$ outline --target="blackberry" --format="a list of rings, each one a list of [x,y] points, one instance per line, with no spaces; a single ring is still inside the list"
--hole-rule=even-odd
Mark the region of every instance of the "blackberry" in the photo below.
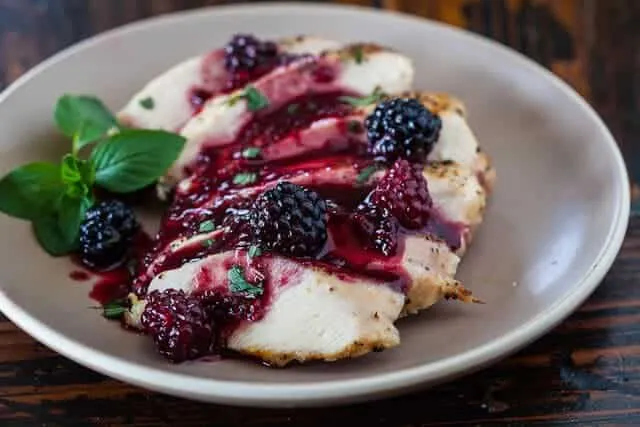
[[[278,49],[275,43],[266,41],[262,41],[248,34],[236,34],[225,47],[225,67],[228,71],[233,73],[242,72],[250,73],[262,68],[271,68],[277,64],[278,60]]]
[[[279,182],[276,187],[261,194],[254,202],[250,215],[250,223],[255,241],[263,249],[298,257],[313,256],[318,253],[325,243],[327,238],[326,210],[327,210],[326,202],[315,192],[288,182]]]
[[[392,216],[388,210],[383,207],[376,206],[368,201],[366,201],[359,205],[352,217],[356,229],[367,242],[367,243],[387,256],[391,256],[396,252],[397,244],[397,233],[398,227],[397,220]]]
[[[411,161],[424,162],[438,138],[442,125],[441,119],[426,108],[416,99],[395,98],[382,102],[376,106],[375,110],[365,119],[365,125],[372,152],[376,159],[392,162],[399,158],[405,158]]]
[[[80,227],[80,248],[82,262],[93,269],[106,269],[120,265],[125,259],[134,238],[139,229],[139,225],[131,208],[120,201],[114,200],[102,202],[88,210]]]
[[[428,191],[427,183],[419,168],[409,163],[405,160],[398,160],[387,172],[370,195],[371,202],[377,206],[388,210],[405,228],[416,229],[425,226],[430,214],[432,206],[432,201]]]
[[[161,292],[154,291],[147,295],[145,307],[141,317],[141,321],[146,333],[152,336],[158,352],[173,362],[177,363],[182,361],[194,359],[210,353],[214,345],[214,323],[198,297],[186,295],[182,290],[169,289]]]

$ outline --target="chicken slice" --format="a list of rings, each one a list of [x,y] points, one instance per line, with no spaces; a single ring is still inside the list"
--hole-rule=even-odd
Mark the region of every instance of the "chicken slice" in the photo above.
[[[190,92],[195,89],[200,90],[205,90],[212,94],[216,94],[222,90],[220,86],[226,77],[226,72],[224,68],[224,52],[221,48],[211,52],[185,60],[152,80],[133,96],[118,114],[119,120],[132,127],[155,129],[159,129],[176,132],[194,115],[194,108],[190,101]],[[341,46],[339,42],[315,37],[301,36],[279,40],[277,44],[280,51],[295,54],[305,54],[318,55],[327,50],[337,49]],[[145,103],[150,101],[152,105]]]
[[[269,363],[280,366],[292,361],[329,360],[360,356],[374,350],[380,350],[398,345],[400,340],[398,331],[393,324],[401,312],[405,298],[403,293],[380,282],[362,278],[345,280],[312,266],[306,266],[293,260],[273,256],[265,264],[265,274],[271,280],[266,284],[269,308],[261,319],[251,322],[244,322],[232,331],[226,342],[228,348],[247,355],[255,356]],[[199,261],[185,264],[178,268],[164,272],[155,277],[148,290],[181,289],[187,293],[227,287],[227,266],[235,262],[241,263],[245,255],[230,251],[209,256]],[[131,327],[140,327],[140,319],[144,306],[144,300],[139,300],[125,318]],[[201,277],[207,277],[207,281],[202,282]]]
[[[322,268],[275,256],[263,263],[263,274],[270,279],[267,284],[268,308],[261,319],[243,323],[232,331],[226,340],[227,347],[240,353],[257,357],[276,366],[282,366],[292,361],[306,362],[312,360],[331,361],[358,356],[396,346],[401,341],[394,323],[400,316],[415,313],[432,305],[443,298],[452,298],[467,302],[474,301],[469,292],[453,278],[459,259],[445,244],[432,238],[411,236],[407,238],[401,264],[410,278],[407,288],[403,289],[394,284],[377,281],[360,276],[347,277],[330,273]],[[218,288],[227,289],[227,269],[236,263],[241,264],[247,255],[238,250],[219,253],[159,274],[151,282],[149,290],[181,289],[187,293],[201,292]],[[143,300],[134,305],[127,317],[130,326],[139,327],[139,317],[143,310]]]

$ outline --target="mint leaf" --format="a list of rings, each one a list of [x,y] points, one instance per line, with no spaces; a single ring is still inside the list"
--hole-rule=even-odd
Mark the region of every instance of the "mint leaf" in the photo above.
[[[381,168],[378,164],[373,164],[362,169],[358,175],[355,181],[359,184],[365,184],[374,173],[381,169]]]
[[[244,274],[242,267],[235,265],[229,270],[227,275],[229,282],[229,290],[233,293],[246,293],[255,296],[260,296],[263,292],[263,288],[250,283],[245,279]]]
[[[95,181],[95,170],[93,165],[89,161],[83,160],[78,160],[77,165],[82,178],[82,182],[88,186],[88,187],[92,187]]]
[[[215,230],[215,223],[211,220],[207,220],[199,224],[199,232],[202,233],[207,233]]]
[[[99,143],[94,149],[90,158],[90,162],[95,171],[95,182],[107,190],[117,193],[126,193],[138,190],[151,184],[167,170],[179,155],[183,148],[185,142],[184,138],[176,134],[155,130],[124,130]]]
[[[254,112],[262,109],[268,106],[269,102],[267,98],[259,91],[253,86],[250,85],[246,87],[242,96],[246,101],[248,110]]]
[[[207,239],[202,242],[203,247],[208,248],[212,247],[214,245],[215,241],[214,239]]]
[[[387,96],[378,87],[373,93],[367,96],[358,98],[359,97],[343,96],[338,98],[341,102],[349,104],[355,107],[361,107],[380,102],[383,99]]]
[[[115,300],[107,303],[103,305],[103,316],[108,319],[120,319],[124,314],[124,313],[128,311],[129,304],[128,299],[118,299],[120,300]]]
[[[77,245],[80,226],[85,216],[87,209],[89,209],[93,203],[93,202],[89,197],[75,198],[65,194],[60,201],[58,212],[58,229],[64,241],[74,245]]]
[[[246,159],[253,159],[259,157],[261,154],[261,149],[258,147],[248,147],[242,151],[242,157]]]
[[[91,96],[78,95],[80,96],[66,94],[59,99],[55,108],[54,117],[56,124],[63,134],[73,139],[73,146],[74,152],[79,150],[86,145],[99,139],[106,135],[109,130],[117,126],[117,122],[114,116],[98,98]]]
[[[262,253],[262,251],[260,247],[255,245],[251,245],[248,251],[248,256],[251,258],[257,257],[261,255]]]
[[[140,106],[145,109],[148,110],[152,110],[155,106],[155,102],[153,98],[149,97],[148,97],[139,101]]]
[[[76,241],[67,241],[65,234],[60,230],[57,217],[53,215],[41,217],[33,221],[33,229],[37,240],[42,248],[52,256],[61,256],[72,252],[77,248]]]
[[[57,201],[64,190],[61,174],[61,169],[59,165],[45,162],[35,162],[20,167],[14,170],[0,180],[0,211],[14,217],[29,220],[33,220],[46,215],[54,211]]]
[[[233,183],[237,185],[247,185],[253,183],[257,180],[257,174],[253,172],[243,172],[236,174],[233,178]]]

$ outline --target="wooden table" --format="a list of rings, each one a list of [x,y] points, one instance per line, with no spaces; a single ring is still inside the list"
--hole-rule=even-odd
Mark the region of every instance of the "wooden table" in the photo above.
[[[483,425],[640,425],[640,287],[636,287],[640,278],[640,220],[633,217],[622,252],[601,286],[582,308],[552,332],[518,354],[482,372],[424,392],[382,402],[332,409],[298,410],[241,409],[196,403],[149,392],[99,375],[43,347],[4,318],[0,318],[0,425],[147,425],[304,426],[353,425],[384,426]],[[491,37],[528,55],[565,79],[595,106],[615,134],[623,150],[633,178],[640,179],[640,115],[638,102],[640,98],[640,1],[631,0],[342,0],[338,1],[401,10],[454,24]],[[0,88],[4,87],[42,59],[79,40],[130,21],[176,10],[230,2],[210,0],[0,0]]]

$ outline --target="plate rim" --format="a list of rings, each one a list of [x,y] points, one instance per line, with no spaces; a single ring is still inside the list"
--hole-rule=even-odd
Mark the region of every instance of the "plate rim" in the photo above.
[[[0,93],[0,103],[5,102],[15,91],[52,66],[101,43],[107,39],[176,21],[191,19],[199,15],[275,13],[279,9],[297,9],[304,13],[329,11],[376,15],[388,15],[437,27],[455,36],[465,38],[474,43],[479,43],[501,55],[506,55],[537,74],[568,96],[599,128],[616,165],[615,173],[621,185],[615,213],[604,244],[590,266],[576,283],[573,290],[518,328],[482,345],[451,357],[426,364],[364,378],[331,380],[300,384],[294,382],[268,383],[198,378],[188,374],[174,373],[150,367],[102,352],[70,338],[38,320],[9,298],[0,286],[0,309],[9,320],[37,340],[58,353],[86,367],[106,375],[150,390],[201,401],[248,406],[286,406],[319,405],[358,400],[370,396],[398,393],[404,389],[435,383],[482,367],[519,349],[542,335],[570,315],[596,288],[609,270],[621,248],[628,225],[630,213],[630,187],[627,169],[619,147],[608,128],[593,108],[565,82],[551,72],[520,53],[495,41],[451,25],[400,12],[351,5],[329,4],[305,4],[290,2],[274,2],[265,4],[220,5],[170,13],[129,23],[95,35],[70,46],[35,65]]]

